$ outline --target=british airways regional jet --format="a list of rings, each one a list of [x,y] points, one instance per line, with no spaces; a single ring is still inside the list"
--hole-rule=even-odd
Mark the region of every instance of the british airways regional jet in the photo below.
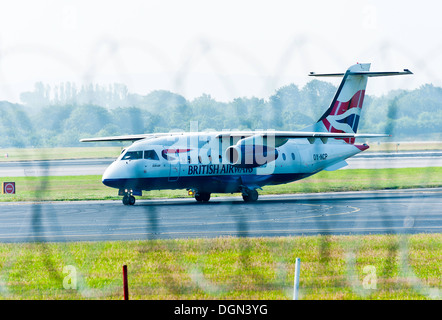
[[[310,73],[310,76],[323,77],[344,77],[329,107],[316,123],[299,131],[266,131],[159,133],[84,139],[79,141],[86,142],[115,141],[133,141],[132,145],[123,150],[119,157],[105,171],[101,179],[104,185],[118,189],[125,205],[135,205],[135,196],[141,196],[143,191],[166,189],[185,189],[199,202],[208,202],[212,193],[241,193],[245,202],[257,202],[259,189],[266,185],[283,184],[302,179],[324,170],[337,170],[347,165],[345,160],[369,148],[367,144],[355,144],[355,138],[387,137],[387,134],[356,134],[358,126],[368,78],[373,77],[413,74],[407,69],[401,72],[369,72],[370,64],[357,64],[350,67],[345,73],[325,74]]]

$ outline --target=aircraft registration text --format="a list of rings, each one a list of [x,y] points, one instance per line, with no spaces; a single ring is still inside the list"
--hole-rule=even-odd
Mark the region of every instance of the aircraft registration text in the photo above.
[[[313,160],[318,161],[322,160],[326,160],[328,155],[327,153],[324,153],[320,154],[313,154]]]

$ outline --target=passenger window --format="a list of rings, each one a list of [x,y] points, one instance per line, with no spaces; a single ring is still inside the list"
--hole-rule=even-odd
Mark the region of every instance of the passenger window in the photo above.
[[[293,152],[291,155],[293,161],[294,159],[295,161],[295,156]]]
[[[282,155],[283,160],[285,161],[286,160],[286,156],[284,152]]]
[[[159,158],[157,154],[154,150],[146,150],[148,151],[144,151],[144,159],[153,160],[159,160]]]
[[[127,152],[122,158],[122,160],[131,160],[142,159],[143,157],[143,151],[134,151],[130,152]]]

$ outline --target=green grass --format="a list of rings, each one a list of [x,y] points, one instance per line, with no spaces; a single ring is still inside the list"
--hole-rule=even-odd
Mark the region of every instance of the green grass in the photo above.
[[[43,160],[81,159],[102,158],[117,158],[123,147],[72,147],[70,148],[27,148],[23,149],[19,148],[10,148],[0,149],[0,162],[11,161],[20,161]]]
[[[122,265],[128,265],[129,294],[131,299],[292,299],[295,260],[298,256],[301,260],[300,299],[416,299],[441,298],[442,272],[442,234],[419,234],[410,236],[388,235],[289,237],[271,238],[228,238],[138,241],[0,244],[0,297],[6,299],[122,299]],[[366,267],[370,268],[370,274],[376,281],[376,289],[363,287],[368,275]],[[76,288],[66,289],[63,285],[64,278],[73,276],[77,279]],[[63,273],[65,266],[76,268]]]
[[[366,152],[385,152],[408,151],[421,151],[438,150],[442,150],[442,141],[427,141],[405,142],[391,142],[373,143],[367,142],[370,147]]]
[[[9,299],[122,299],[122,285],[121,268],[124,263],[129,266],[130,299],[291,299],[295,259],[299,257],[302,261],[300,295],[302,299],[427,299],[438,294],[441,298],[442,273],[442,234],[418,234],[404,238],[397,235],[331,236],[264,238],[235,238],[102,242],[40,243],[0,244],[0,298]],[[285,185],[265,187],[261,194],[410,188],[442,186],[442,167],[427,168],[343,170],[332,172],[323,172],[306,179]],[[116,199],[116,190],[101,185],[101,176],[71,176],[67,177],[36,177],[2,178],[3,181],[16,181],[18,193],[14,196],[0,195],[0,201]],[[148,191],[143,198],[186,197],[185,190]],[[72,266],[76,269],[77,289],[64,289],[63,282],[71,273],[62,271],[67,266]],[[368,274],[364,271],[367,266],[374,270],[377,280],[375,289],[364,288],[363,284]]]
[[[442,187],[442,167],[428,167],[426,168],[373,169],[340,170],[332,172],[323,171],[308,178],[295,182],[282,185],[264,187],[259,193],[263,195],[270,194],[326,192],[352,191],[367,190],[417,188],[428,187]],[[56,201],[69,200],[98,200],[119,199],[116,189],[108,188],[101,183],[101,176],[68,176],[62,177],[53,176],[49,177],[6,177],[0,178],[2,182],[11,181],[16,181],[16,195],[0,195],[0,201],[27,201],[50,200]],[[187,192],[183,190],[162,190],[145,192],[142,199],[187,197]],[[213,196],[225,196],[225,194],[214,194]]]

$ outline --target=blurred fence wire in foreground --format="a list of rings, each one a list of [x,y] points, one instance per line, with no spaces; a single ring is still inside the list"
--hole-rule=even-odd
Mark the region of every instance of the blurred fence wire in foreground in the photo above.
[[[253,205],[245,204],[236,197],[230,201],[220,202],[213,198],[202,215],[200,205],[186,203],[164,202],[155,203],[141,202],[139,206],[127,207],[118,202],[111,204],[119,207],[120,215],[110,214],[108,220],[99,215],[94,221],[94,214],[108,208],[104,203],[79,204],[73,212],[64,212],[64,207],[44,200],[51,191],[51,161],[41,162],[42,176],[36,178],[38,183],[34,201],[26,206],[21,204],[0,207],[3,212],[12,208],[23,221],[14,221],[17,238],[24,233],[27,240],[9,241],[1,246],[0,294],[3,298],[24,299],[121,299],[122,293],[121,265],[127,264],[129,271],[130,297],[136,299],[222,299],[226,298],[257,299],[291,299],[295,260],[299,256],[302,261],[300,297],[309,299],[370,298],[418,298],[441,299],[441,265],[440,256],[433,257],[432,252],[441,253],[440,227],[435,229],[433,234],[421,235],[419,225],[427,218],[421,208],[440,205],[440,198],[419,197],[420,206],[412,205],[413,192],[404,200],[402,195],[374,194],[370,205],[382,229],[371,228],[367,215],[371,209],[349,206],[344,198],[331,204],[326,193],[315,197],[301,196],[295,200],[283,198],[275,201],[266,198]],[[219,83],[234,97],[237,93],[234,82],[223,76],[223,63],[217,57],[217,51],[224,49],[255,70],[262,68],[253,55],[242,48],[201,39],[192,45],[180,69],[173,80],[180,91],[185,91],[186,80],[200,61],[205,60],[219,76]],[[284,73],[284,66],[293,63],[302,64],[305,60],[308,68],[315,66],[308,54],[309,40],[299,36],[290,42],[277,65],[276,72],[263,87],[273,86]],[[125,72],[120,52],[126,44],[135,47],[168,69],[170,63],[155,45],[148,43],[117,43],[109,39],[97,43],[96,51],[104,50],[118,65]],[[76,61],[59,53],[37,47],[21,48],[28,54],[46,55],[72,68],[76,68]],[[118,231],[106,240],[106,233],[118,229],[122,234],[126,228],[135,229],[134,242],[118,242]],[[399,48],[384,42],[378,49],[387,66]],[[97,228],[99,236],[81,241],[82,220],[87,220],[89,228]],[[91,58],[91,68],[82,77],[90,82],[99,70],[100,61]],[[228,227],[212,234],[197,226],[223,223]],[[384,176],[374,170],[371,177],[373,184],[380,180],[393,180],[399,178],[394,174]],[[180,232],[172,227],[186,226],[192,236],[181,239]],[[429,163],[420,180],[429,179],[433,172]],[[331,49],[329,58],[339,65],[345,65]],[[432,75],[423,58],[418,62],[431,79]],[[267,234],[258,232],[271,224],[275,225]],[[353,222],[345,228],[337,225],[347,219]],[[222,218],[221,223],[209,214],[213,210]],[[181,214],[170,217],[170,211],[183,210]],[[262,116],[275,116],[264,110]],[[16,54],[20,48],[5,54]],[[128,225],[129,221],[135,221],[136,226]],[[283,203],[284,210],[275,209]],[[395,108],[389,114],[394,116]],[[333,220],[340,215],[341,220]],[[385,210],[394,207],[394,211]]]

